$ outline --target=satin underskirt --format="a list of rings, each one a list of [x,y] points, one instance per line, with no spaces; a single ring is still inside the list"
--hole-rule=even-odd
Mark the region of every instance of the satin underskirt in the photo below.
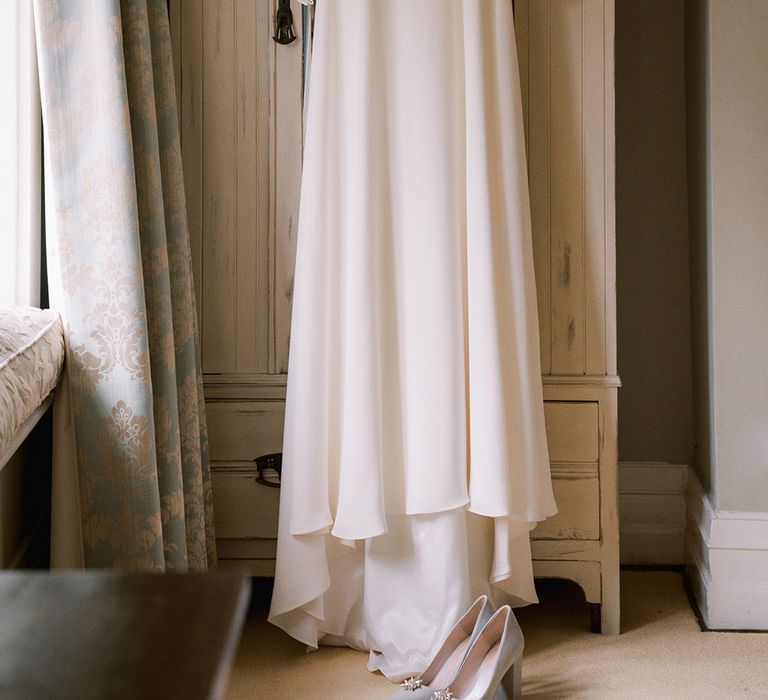
[[[452,627],[478,595],[487,594],[498,604],[525,605],[537,601],[532,577],[529,532],[531,525],[502,518],[486,518],[460,508],[436,514],[390,516],[388,533],[368,540],[342,541],[326,533],[281,537],[279,565],[281,581],[292,581],[291,591],[283,587],[274,592],[270,621],[313,649],[319,645],[346,646],[370,652],[368,666],[371,671],[379,670],[392,680],[400,680],[423,671]]]

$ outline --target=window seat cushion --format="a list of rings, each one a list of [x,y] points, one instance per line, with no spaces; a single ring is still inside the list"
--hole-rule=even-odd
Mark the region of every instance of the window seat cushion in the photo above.
[[[58,314],[53,311],[20,306],[0,306],[0,455],[3,455],[19,430],[53,390],[58,380],[64,360],[64,346],[62,325]]]

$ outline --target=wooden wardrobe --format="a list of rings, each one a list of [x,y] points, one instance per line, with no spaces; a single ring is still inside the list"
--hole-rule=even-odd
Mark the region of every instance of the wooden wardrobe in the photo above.
[[[184,167],[201,339],[220,566],[243,566],[255,575],[270,576],[274,570],[279,490],[259,483],[254,458],[281,450],[297,213],[301,164],[303,63],[301,5],[292,2],[298,41],[279,47],[271,38],[275,0],[186,0],[170,4]],[[532,531],[535,575],[576,580],[593,606],[593,627],[607,633],[619,632],[619,568],[617,498],[617,408],[614,185],[614,0],[515,0],[516,29],[523,92],[533,224],[546,418],[555,495],[560,512]]]

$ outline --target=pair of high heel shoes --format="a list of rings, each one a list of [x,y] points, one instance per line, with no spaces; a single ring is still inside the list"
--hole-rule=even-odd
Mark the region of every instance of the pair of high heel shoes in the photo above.
[[[505,605],[495,611],[487,596],[483,595],[478,599],[455,625],[428,667],[420,676],[403,681],[399,690],[389,700],[517,700],[521,699],[523,634],[509,606]]]

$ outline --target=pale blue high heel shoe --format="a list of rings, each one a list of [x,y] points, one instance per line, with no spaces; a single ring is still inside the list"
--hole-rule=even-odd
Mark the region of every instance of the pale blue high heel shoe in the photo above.
[[[445,687],[453,680],[475,638],[485,626],[494,613],[494,608],[487,596],[483,595],[478,598],[452,629],[428,667],[423,673],[416,677],[408,679],[401,684],[401,688],[389,700],[426,700],[432,697],[435,690]]]
[[[522,632],[509,606],[504,605],[494,614],[476,636],[463,661],[455,677],[448,685],[434,690],[428,700],[519,700],[522,696],[522,655],[524,644]]]

